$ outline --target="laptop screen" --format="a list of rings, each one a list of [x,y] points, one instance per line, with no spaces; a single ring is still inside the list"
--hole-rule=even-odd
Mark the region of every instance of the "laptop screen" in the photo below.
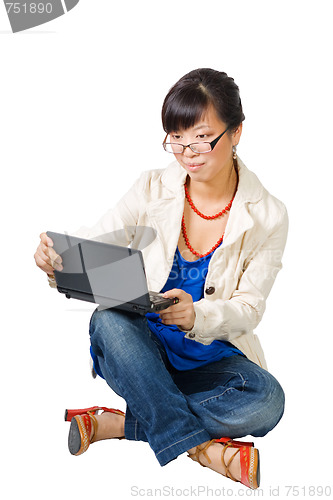
[[[54,249],[62,257],[63,272],[55,271],[57,285],[63,288],[90,294],[94,297],[96,303],[102,303],[104,298],[118,303],[137,302],[143,305],[149,304],[148,292],[143,260],[141,251],[125,247],[88,240],[62,234],[47,232],[54,243]]]

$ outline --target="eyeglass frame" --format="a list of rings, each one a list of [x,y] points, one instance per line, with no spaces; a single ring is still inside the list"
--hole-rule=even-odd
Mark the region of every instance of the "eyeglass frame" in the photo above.
[[[162,144],[165,151],[169,153],[176,154],[183,154],[186,148],[190,148],[192,152],[196,153],[197,154],[205,154],[211,152],[215,147],[217,143],[222,137],[229,129],[229,125],[224,132],[223,132],[215,139],[212,142],[204,141],[200,143],[196,142],[185,145],[178,143],[166,143],[165,141],[168,135],[169,135],[168,133],[166,137]],[[191,146],[195,145],[193,144],[209,144],[211,149],[209,150],[211,151],[202,152],[194,151]],[[171,151],[166,151],[165,147],[166,144],[182,146],[183,147],[183,151],[179,153],[175,153]]]

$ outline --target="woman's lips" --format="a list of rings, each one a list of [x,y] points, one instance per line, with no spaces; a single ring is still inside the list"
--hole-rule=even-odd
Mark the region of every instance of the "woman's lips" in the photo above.
[[[203,165],[204,164],[198,164],[195,163],[191,164],[185,164],[185,167],[189,170],[194,172],[195,171],[199,170]]]

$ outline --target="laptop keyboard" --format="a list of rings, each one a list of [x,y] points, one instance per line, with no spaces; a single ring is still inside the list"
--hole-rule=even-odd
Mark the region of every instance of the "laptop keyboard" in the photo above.
[[[162,302],[164,302],[165,298],[163,297],[161,293],[155,292],[149,292],[149,296],[150,300],[153,304],[158,304]]]

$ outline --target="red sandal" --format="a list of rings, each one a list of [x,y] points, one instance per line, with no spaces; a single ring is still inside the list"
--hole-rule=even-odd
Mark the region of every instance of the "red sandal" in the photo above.
[[[209,441],[205,447],[201,449],[198,446],[194,454],[189,455],[190,458],[195,457],[195,460],[199,462],[201,466],[205,466],[200,461],[200,454],[202,453],[210,465],[211,461],[206,451],[212,443],[220,443],[224,446],[221,455],[221,459],[226,471],[225,475],[232,480],[238,482],[238,480],[233,477],[229,470],[229,468],[235,456],[240,453],[241,478],[240,482],[246,486],[252,489],[258,489],[260,482],[260,468],[259,451],[254,447],[254,443],[250,442],[246,442],[236,441],[229,438],[222,438]],[[225,452],[228,447],[236,448],[236,452],[232,455],[227,464],[225,460]]]
[[[72,410],[65,410],[65,421],[71,422],[71,424],[68,439],[68,447],[71,454],[77,456],[83,454],[88,448],[90,444],[94,442],[94,438],[97,432],[98,424],[94,415],[100,410],[125,416],[124,412],[114,409],[96,406],[91,408]],[[93,433],[91,439],[90,436],[93,429]],[[117,439],[123,439],[122,437]]]

